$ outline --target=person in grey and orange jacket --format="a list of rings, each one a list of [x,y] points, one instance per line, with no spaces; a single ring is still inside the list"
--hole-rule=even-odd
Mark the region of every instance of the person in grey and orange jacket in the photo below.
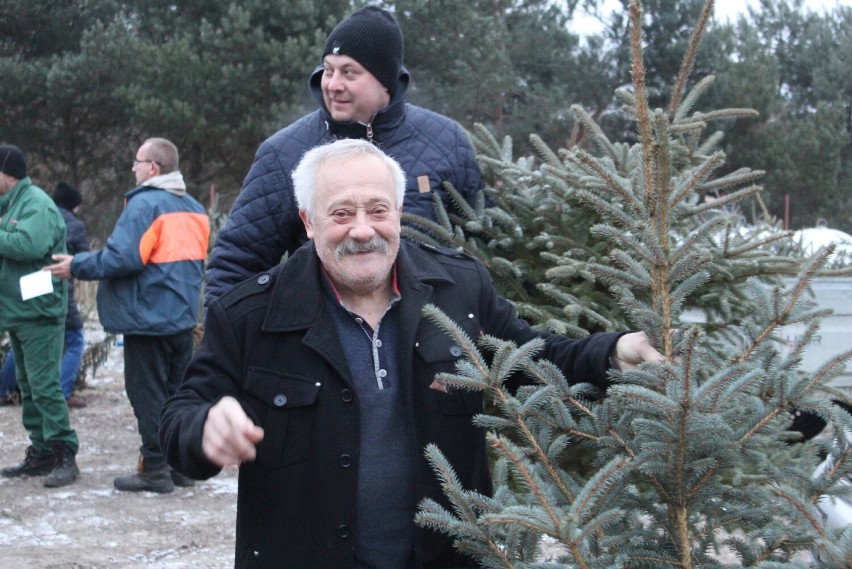
[[[164,138],[149,138],[137,151],[132,167],[138,186],[126,194],[126,205],[104,249],[95,252],[53,256],[57,263],[47,267],[54,275],[85,280],[101,280],[97,296],[99,318],[106,332],[124,335],[125,387],[136,417],[142,441],[140,460],[135,474],[116,478],[113,483],[118,490],[171,493],[176,485],[191,485],[192,481],[168,468],[158,441],[160,414],[164,402],[176,390],[193,350],[193,334],[196,324],[210,230],[208,217],[202,206],[187,191],[179,166],[178,151],[174,144]]]

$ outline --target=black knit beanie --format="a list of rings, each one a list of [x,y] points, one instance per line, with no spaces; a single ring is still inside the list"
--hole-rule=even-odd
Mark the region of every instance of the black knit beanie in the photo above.
[[[0,171],[10,176],[19,180],[27,177],[27,165],[25,157],[22,151],[16,145],[0,145]]]
[[[57,206],[61,207],[72,212],[82,201],[82,197],[80,192],[72,185],[64,181],[60,181],[55,187],[53,191],[52,197]]]
[[[348,18],[341,21],[333,30],[327,40],[323,53],[323,58],[328,54],[349,56],[366,68],[388,91],[392,97],[395,92],[403,61],[404,49],[402,32],[392,14],[377,7],[370,6],[356,11]]]

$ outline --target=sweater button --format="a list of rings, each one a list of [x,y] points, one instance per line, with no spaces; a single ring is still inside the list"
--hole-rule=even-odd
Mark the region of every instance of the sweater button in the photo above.
[[[281,407],[285,406],[287,402],[287,398],[284,394],[279,394],[275,396],[273,400],[273,404],[277,407]]]
[[[340,392],[340,399],[345,403],[351,403],[353,400],[353,395],[351,390],[347,389],[342,389]]]
[[[343,524],[338,527],[337,532],[339,537],[344,538],[348,538],[350,534],[350,530],[348,526],[348,525]]]
[[[266,274],[262,274],[264,275],[260,275],[257,279],[257,283],[261,285],[264,285],[268,283],[270,279],[270,276]]]
[[[351,455],[347,454],[342,454],[339,458],[339,463],[341,467],[345,468],[349,468],[352,464],[352,459]]]
[[[460,356],[462,354],[462,350],[459,346],[455,345],[454,345],[449,350],[451,354],[452,355],[456,357]]]

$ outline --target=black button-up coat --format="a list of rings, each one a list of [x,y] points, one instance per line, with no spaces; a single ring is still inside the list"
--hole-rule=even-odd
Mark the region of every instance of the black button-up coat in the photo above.
[[[235,567],[345,569],[353,566],[359,438],[359,409],[357,396],[333,322],[323,299],[320,264],[312,243],[306,244],[282,265],[243,283],[209,306],[204,340],[187,371],[183,385],[164,407],[160,437],[170,465],[197,479],[215,476],[221,469],[204,458],[200,443],[208,409],[225,395],[236,397],[253,421],[264,428],[265,436],[257,448],[257,459],[240,467]],[[472,416],[483,409],[481,393],[458,389],[445,393],[429,387],[438,372],[452,372],[460,353],[451,338],[420,313],[427,302],[439,307],[474,339],[482,333],[521,343],[540,335],[547,339],[543,356],[561,366],[572,382],[587,381],[604,384],[609,355],[619,335],[607,333],[576,340],[534,330],[521,320],[511,304],[497,295],[486,268],[462,253],[402,242],[396,266],[400,290],[398,355],[416,448],[411,449],[416,464],[415,501],[428,497],[447,505],[437,479],[422,454],[426,444],[435,443],[450,461],[465,487],[490,494],[491,485],[484,433],[472,424]],[[415,542],[415,559],[418,568],[477,567],[473,560],[457,553],[446,535],[418,527]]]

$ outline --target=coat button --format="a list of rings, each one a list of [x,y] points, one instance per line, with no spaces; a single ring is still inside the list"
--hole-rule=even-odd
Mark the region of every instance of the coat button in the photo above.
[[[285,406],[287,402],[287,398],[284,394],[279,394],[274,397],[273,402],[276,407],[281,407]]]
[[[342,389],[340,392],[340,400],[346,403],[349,403],[353,401],[353,395],[351,390],[347,389]]]
[[[343,524],[338,527],[337,532],[339,537],[344,538],[348,538],[350,534],[350,530],[348,526],[348,525]]]
[[[352,464],[352,459],[351,455],[347,454],[342,454],[339,458],[339,463],[341,467],[345,468],[349,468]]]
[[[267,284],[270,280],[270,276],[266,274],[265,274],[258,276],[257,282],[258,284],[263,285]]]
[[[456,357],[460,356],[462,354],[462,350],[459,346],[455,345],[454,345],[449,350],[451,354],[452,355]]]

